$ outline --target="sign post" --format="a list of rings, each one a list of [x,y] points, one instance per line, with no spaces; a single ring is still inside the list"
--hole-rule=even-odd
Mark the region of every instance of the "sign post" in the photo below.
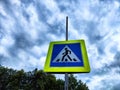
[[[89,73],[90,71],[90,67],[88,59],[87,50],[86,51],[85,41],[81,39],[82,40],[68,40],[68,17],[66,17],[66,40],[62,41],[56,41],[50,42],[50,43],[47,55],[46,60],[44,67],[44,72],[53,73],[60,73],[65,74],[65,79],[64,90],[68,90],[69,83],[68,76],[69,73]]]
[[[68,90],[68,81],[69,83],[68,78],[68,73],[65,73],[65,90]],[[66,18],[66,41],[68,41],[68,15]]]

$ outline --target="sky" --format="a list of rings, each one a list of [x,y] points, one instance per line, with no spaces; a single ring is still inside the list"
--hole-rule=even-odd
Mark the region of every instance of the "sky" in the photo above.
[[[36,68],[43,69],[48,49],[50,41],[61,41],[65,40],[65,30],[66,16],[68,16],[68,24],[69,36],[69,40],[84,39],[86,46],[91,69],[91,73],[75,74],[76,77],[86,83],[90,90],[104,90],[119,90],[120,86],[120,0],[0,0],[0,64],[6,67],[13,68],[18,70],[23,69],[27,71],[32,70]],[[61,74],[60,77],[64,77]]]

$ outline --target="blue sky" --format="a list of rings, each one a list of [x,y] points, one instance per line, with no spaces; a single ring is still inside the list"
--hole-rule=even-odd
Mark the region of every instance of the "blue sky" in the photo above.
[[[16,69],[23,69],[27,71],[32,70],[36,68],[43,69],[44,64],[49,44],[52,41],[56,41],[65,40],[65,26],[66,16],[70,17],[69,18],[69,39],[71,40],[80,39],[84,39],[86,43],[87,50],[91,68],[91,72],[87,74],[75,74],[75,76],[85,82],[89,86],[90,90],[104,90],[119,90],[120,86],[120,29],[120,1],[118,0],[61,0],[0,0],[0,64],[4,66]],[[64,75],[60,75],[61,79]]]

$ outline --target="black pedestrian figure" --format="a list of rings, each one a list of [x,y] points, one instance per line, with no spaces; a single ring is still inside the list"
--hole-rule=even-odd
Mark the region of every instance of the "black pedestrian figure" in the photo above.
[[[72,61],[71,57],[67,54],[71,54],[71,51],[66,48],[65,47],[65,52],[61,54],[63,54],[62,61],[63,61],[66,56],[71,60],[69,61]],[[67,61],[67,59],[64,60]]]

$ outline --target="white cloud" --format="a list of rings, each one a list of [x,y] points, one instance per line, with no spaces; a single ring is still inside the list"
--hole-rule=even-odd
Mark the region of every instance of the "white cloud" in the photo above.
[[[40,67],[41,65],[43,69],[45,63],[46,57],[41,57],[38,63],[39,63]]]
[[[32,70],[35,68],[43,69],[48,49],[49,43],[51,41],[56,41],[65,40],[65,21],[67,15],[69,18],[69,39],[83,39],[85,40],[89,58],[91,69],[91,73],[87,74],[77,75],[80,80],[82,76],[82,80],[87,83],[91,90],[95,90],[96,88],[99,90],[109,90],[108,87],[112,88],[114,86],[118,84],[119,74],[117,71],[119,72],[119,68],[113,67],[110,68],[110,72],[108,69],[113,62],[117,63],[114,58],[116,53],[120,51],[120,37],[119,39],[120,33],[120,11],[119,13],[120,2],[116,0],[115,1],[95,0],[91,0],[81,1],[83,0],[75,1],[73,0],[69,1],[59,0],[61,1],[54,0],[36,1],[32,1],[28,2],[26,1],[14,0],[7,3],[3,0],[0,6],[0,34],[2,34],[2,38],[0,38],[0,55],[5,57],[5,60],[0,62],[5,66],[14,67],[12,68],[19,69],[23,68],[26,70]],[[60,76],[63,78],[63,75]]]
[[[47,0],[40,2],[43,3],[46,7],[48,10],[52,11],[52,13],[60,11],[59,10],[59,9],[55,1],[53,0]]]
[[[9,55],[5,47],[1,46],[0,47],[0,53],[1,55],[5,55],[5,56],[9,57]]]
[[[7,15],[2,5],[0,3],[0,13],[5,16]]]
[[[100,75],[93,76],[90,80],[92,81],[88,83],[88,85],[90,89],[91,90],[96,90],[97,87],[97,90],[104,90],[102,89],[107,90],[105,89],[110,90],[111,90],[114,85],[119,83],[119,79],[120,77],[118,73],[117,75],[114,69],[111,71],[109,71],[111,72],[103,76],[98,76]]]
[[[6,47],[7,48],[13,45],[14,43],[14,39],[10,36],[5,35],[5,36],[1,41],[1,45]]]
[[[13,5],[20,6],[21,3],[20,0],[11,0],[11,4]]]

